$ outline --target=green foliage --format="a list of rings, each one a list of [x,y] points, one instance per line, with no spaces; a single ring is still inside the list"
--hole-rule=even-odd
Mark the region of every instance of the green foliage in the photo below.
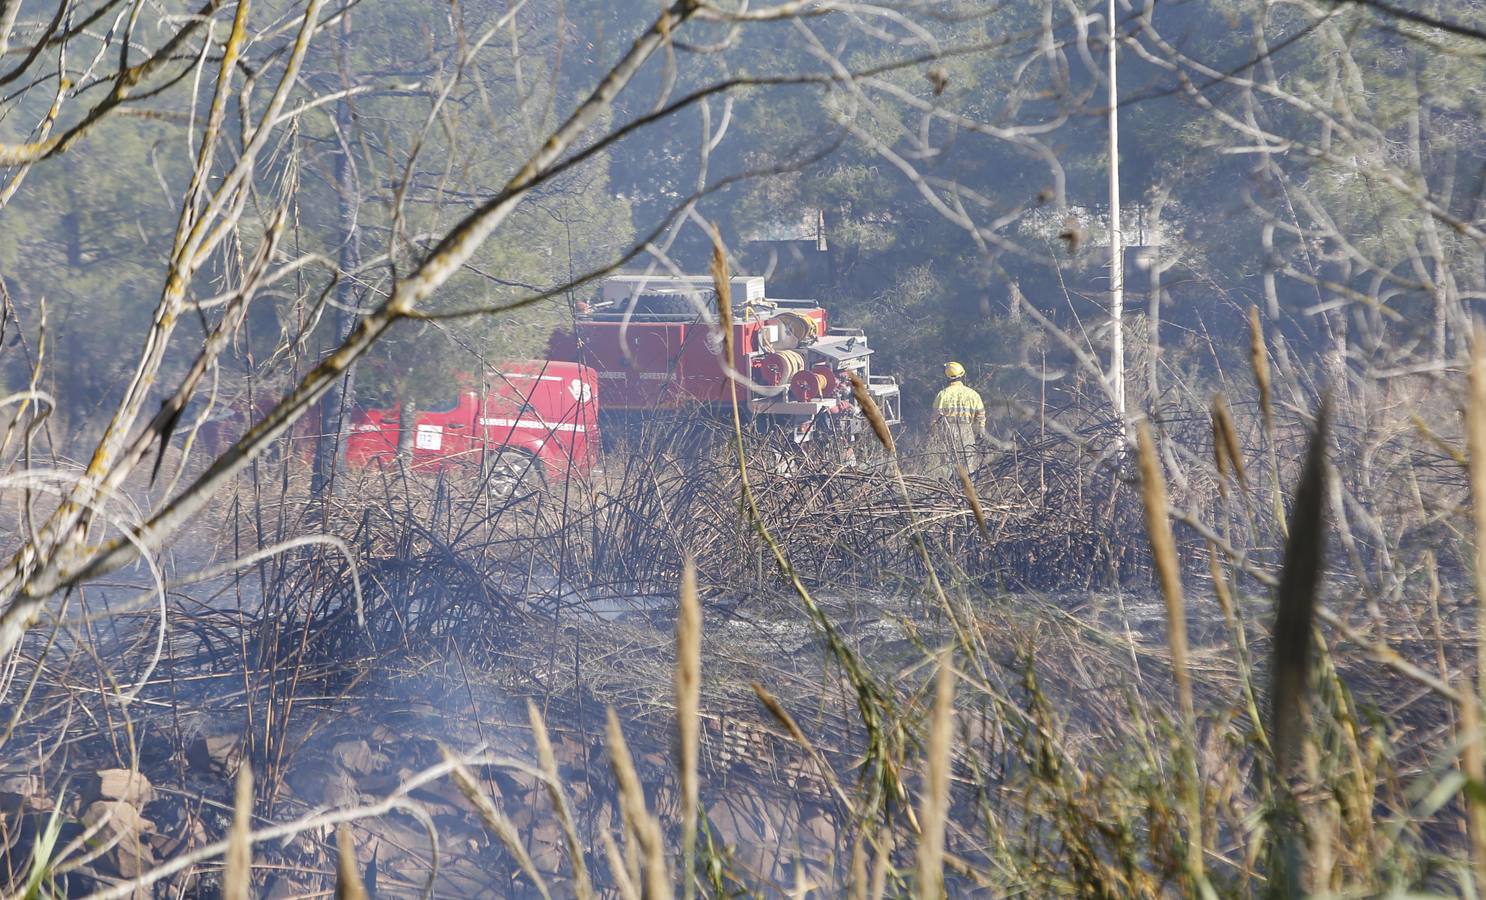
[[[910,27],[840,15],[812,17],[808,30],[848,67],[875,71],[855,86],[765,85],[734,92],[729,131],[708,156],[709,180],[764,171],[699,204],[739,251],[743,235],[818,209],[825,218],[830,272],[810,287],[841,322],[869,327],[882,370],[906,380],[911,419],[927,406],[943,358],[959,358],[998,390],[1020,380],[1032,330],[1013,315],[1017,291],[1103,358],[1108,346],[1082,332],[1105,302],[1103,203],[1108,156],[1101,103],[1102,24],[1089,22],[1086,60],[1068,9],[1036,0],[993,5],[949,3],[912,11]],[[1248,0],[1156,6],[1150,24],[1179,51],[1204,100],[1196,103],[1156,58],[1166,53],[1134,18],[1123,25],[1146,51],[1124,50],[1123,191],[1132,209],[1164,196],[1163,243],[1182,258],[1166,286],[1170,319],[1207,325],[1222,307],[1253,303],[1266,270],[1357,284],[1389,269],[1410,280],[1429,225],[1415,196],[1368,173],[1420,165],[1424,191],[1469,181],[1481,152],[1478,62],[1467,39],[1388,24],[1361,4],[1327,13]],[[508,11],[506,4],[485,0],[459,7],[358,4],[344,48],[332,29],[314,44],[300,97],[340,86],[343,68],[359,91],[339,125],[337,104],[326,104],[298,120],[294,139],[266,165],[278,176],[298,175],[291,251],[337,259],[344,237],[335,166],[350,158],[361,259],[353,301],[371,307],[440,233],[498,188],[653,16],[654,7],[628,1],[525,9],[460,72],[460,50]],[[67,410],[85,416],[110,398],[127,363],[118,336],[140,334],[156,298],[185,168],[190,84],[184,81],[149,101],[152,117],[115,117],[73,152],[36,169],[0,217],[0,266],[31,327],[44,297],[57,356],[90,364],[56,367],[51,376]],[[506,305],[589,269],[662,222],[696,186],[698,109],[694,106],[624,139],[526,200],[501,234],[428,303],[431,313]],[[359,389],[378,404],[406,394],[436,401],[457,373],[501,357],[541,355],[547,333],[567,315],[560,300],[510,315],[405,325],[360,365]],[[611,113],[618,123],[649,113],[667,84],[671,98],[728,76],[825,73],[815,46],[785,22],[732,31],[722,22],[688,24],[687,48],[736,37],[727,52],[682,54],[643,71]],[[243,370],[310,326],[309,355],[331,342],[333,315],[314,315],[312,278],[258,302],[236,366]],[[1282,275],[1277,300],[1307,329],[1327,291]],[[1258,129],[1320,150],[1259,157],[1242,148],[1259,140],[1235,125],[1252,120]],[[707,246],[687,225],[671,253],[682,269],[702,270]],[[1088,228],[1084,249],[1069,254],[1056,238],[1070,214]],[[948,209],[960,204],[989,234],[975,236],[931,206],[926,194]],[[1430,301],[1413,288],[1392,301],[1418,325]],[[1438,239],[1448,260],[1466,260],[1470,242],[1446,228]],[[1420,11],[1475,22],[1480,11],[1434,1]],[[1255,80],[1254,90],[1214,82],[1196,64]],[[1348,240],[1295,239],[1323,222]],[[1074,366],[1064,346],[1045,346],[1055,371]],[[1470,192],[1456,188],[1447,202],[1469,219]],[[1257,245],[1267,223],[1281,226],[1272,253]],[[1005,136],[1020,129],[1057,158],[1053,165],[1025,140]],[[1130,274],[1131,307],[1139,309],[1144,275]],[[193,290],[211,296],[224,261]],[[521,46],[519,62],[496,47],[509,40]],[[709,105],[713,127],[722,120],[722,97]],[[917,184],[881,148],[915,168]],[[1261,38],[1275,53],[1256,64]],[[1051,191],[1063,178],[1066,206]]]
[[[50,879],[53,868],[57,862],[53,857],[64,822],[61,816],[61,796],[65,791],[66,783],[64,782],[46,824],[37,836],[31,852],[30,866],[21,900],[43,900],[52,896],[52,892],[43,885]]]
[[[166,256],[177,209],[163,188],[180,184],[185,175],[171,144],[178,148],[185,131],[172,126],[124,119],[106,121],[74,152],[33,170],[11,203],[0,211],[0,270],[28,328],[36,329],[45,302],[51,356],[63,363],[47,368],[48,388],[70,402],[62,406],[69,416],[86,417],[113,400],[132,359],[131,346],[120,343],[120,337],[143,334],[161,289],[160,261]],[[12,384],[24,376],[10,372]]]
[[[393,276],[387,261],[404,271],[478,201],[500,188],[576,97],[554,77],[549,21],[517,19],[524,43],[519,76],[509,54],[488,48],[468,65],[440,103],[438,94],[457,74],[460,50],[446,8],[399,4],[358,5],[344,48],[330,30],[312,45],[300,100],[341,86],[342,67],[358,92],[343,111],[333,102],[300,117],[292,137],[266,166],[281,183],[298,179],[284,253],[339,260],[345,237],[337,164],[349,159],[353,196],[347,197],[363,263],[353,274],[349,302],[370,309],[386,296]],[[165,280],[162,268],[180,209],[177,195],[189,178],[187,114],[192,108],[189,79],[150,99],[157,115],[108,118],[74,150],[33,169],[15,198],[0,211],[0,273],[33,334],[45,302],[51,356],[63,363],[48,368],[49,385],[76,426],[109,407],[134,361],[134,338],[145,333]],[[426,305],[429,312],[503,306],[615,257],[635,233],[628,204],[609,185],[608,158],[601,154],[530,196],[508,223],[501,241],[492,241]],[[374,403],[389,403],[405,393],[429,402],[443,400],[455,376],[495,359],[541,355],[549,332],[568,314],[558,299],[514,314],[404,326],[362,362],[360,384]],[[227,358],[229,396],[236,392],[234,378],[291,345],[312,356],[333,340],[334,312],[318,306],[327,272],[314,268],[255,300],[246,337]],[[485,28],[507,11],[502,3],[463,5],[461,29]],[[224,284],[221,261],[193,286],[194,297],[212,297]],[[264,228],[251,208],[244,215],[242,249]],[[206,312],[183,324],[189,330],[212,326],[219,312]],[[161,373],[168,384],[184,360],[174,358]],[[0,122],[0,140],[24,139]],[[25,374],[7,373],[13,385]]]
[[[364,193],[356,210],[364,254],[389,249],[403,267],[428,245],[415,239],[410,247],[401,237],[444,234],[475,203],[505,183],[574,97],[551,93],[548,47],[526,45],[519,72],[507,54],[485,53],[468,66],[430,123],[430,98],[389,93],[355,101],[355,163]],[[425,305],[428,313],[504,307],[613,258],[627,247],[633,233],[628,204],[615,196],[608,180],[608,158],[602,155],[547,185],[514,212],[500,240],[489,243]],[[367,403],[384,404],[408,395],[426,405],[447,402],[461,374],[475,374],[498,359],[542,356],[548,335],[568,314],[560,300],[495,316],[474,316],[429,323],[405,323],[362,362],[357,387]],[[436,46],[410,47],[398,37],[410,33],[433,34],[448,25],[439,10],[378,6],[368,10],[357,31],[378,37],[355,45],[356,70],[409,71],[452,53]],[[416,146],[422,152],[405,189],[401,220],[396,218],[406,148]],[[315,226],[329,247],[340,233],[340,221],[324,216]],[[505,8],[491,4],[465,8],[472,21],[500,15]],[[316,163],[328,173],[333,157]],[[333,193],[321,210],[335,209]]]

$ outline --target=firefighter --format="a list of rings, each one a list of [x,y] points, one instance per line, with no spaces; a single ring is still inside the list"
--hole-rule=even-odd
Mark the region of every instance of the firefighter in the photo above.
[[[987,425],[983,401],[978,392],[963,383],[965,369],[959,362],[951,361],[944,366],[944,374],[950,383],[936,395],[930,437],[937,442],[947,477],[953,477],[957,465],[964,465],[967,471],[974,471],[977,441]]]

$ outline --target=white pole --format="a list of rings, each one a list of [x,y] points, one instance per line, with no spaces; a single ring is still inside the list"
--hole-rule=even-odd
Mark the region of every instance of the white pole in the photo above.
[[[1124,303],[1124,250],[1120,213],[1119,154],[1117,106],[1118,100],[1116,65],[1117,48],[1116,33],[1116,0],[1108,0],[1107,16],[1108,44],[1109,159],[1108,176],[1110,244],[1111,259],[1110,280],[1111,358],[1109,372],[1115,409],[1121,423],[1121,433],[1127,437],[1125,425],[1127,421],[1125,392],[1123,315]]]

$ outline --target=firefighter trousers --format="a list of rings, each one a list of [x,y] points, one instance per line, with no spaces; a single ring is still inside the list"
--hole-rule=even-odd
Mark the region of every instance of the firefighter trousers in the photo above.
[[[974,472],[979,463],[978,441],[974,428],[968,424],[964,425],[955,424],[941,429],[935,442],[937,462],[935,467],[938,477],[953,480],[957,478],[957,468],[962,467],[968,472]]]

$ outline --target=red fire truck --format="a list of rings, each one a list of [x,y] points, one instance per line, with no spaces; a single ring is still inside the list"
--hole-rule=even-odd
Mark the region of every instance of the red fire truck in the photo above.
[[[412,443],[412,469],[435,470],[458,466],[485,473],[490,490],[500,496],[511,496],[523,487],[589,473],[595,461],[597,430],[597,381],[594,370],[573,362],[547,360],[505,363],[486,375],[486,386],[463,389],[443,408],[418,411]],[[400,409],[394,408],[357,411],[352,417],[346,453],[349,466],[358,467],[392,462],[398,453]]]
[[[731,282],[735,371],[726,370],[713,284],[708,276],[665,277],[642,275],[620,275],[605,279],[598,302],[580,308],[572,330],[554,334],[548,352],[553,359],[576,360],[596,371],[601,386],[602,416],[609,423],[635,422],[659,412],[698,409],[721,415],[730,414],[731,392],[745,418],[763,426],[782,428],[798,444],[823,431],[852,435],[861,433],[864,423],[854,401],[847,373],[856,373],[891,424],[900,420],[900,388],[893,377],[871,374],[872,349],[863,330],[833,326],[826,310],[814,301],[768,298],[763,277],[735,277]]]

